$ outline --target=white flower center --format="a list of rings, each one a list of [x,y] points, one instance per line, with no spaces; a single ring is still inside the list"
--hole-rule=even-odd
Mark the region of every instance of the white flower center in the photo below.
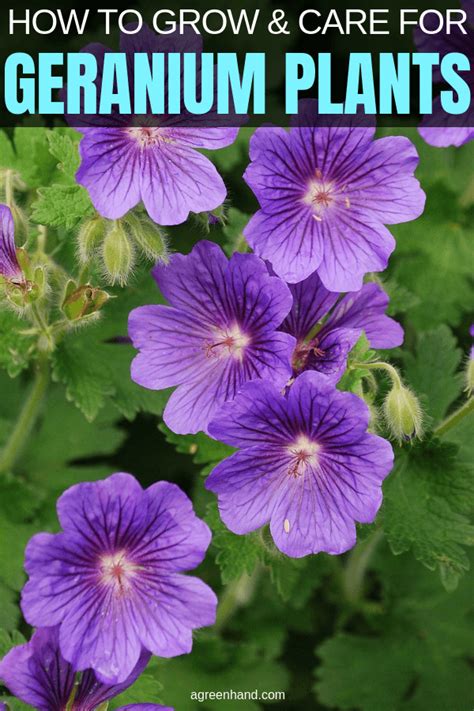
[[[317,455],[320,450],[320,446],[315,442],[311,440],[305,435],[300,435],[293,444],[288,447],[288,451],[292,456],[292,461],[288,471],[289,474],[295,478],[303,474],[309,465],[316,466],[318,459]]]
[[[346,188],[338,188],[335,182],[324,177],[321,171],[318,168],[315,173],[315,177],[308,181],[307,190],[303,198],[304,204],[310,206],[313,212],[314,219],[321,222],[327,210],[334,206],[335,203],[341,201],[342,194]],[[347,196],[343,198],[343,203],[346,208],[350,208],[351,204]]]
[[[215,332],[214,343],[207,343],[205,347],[207,357],[213,357],[230,356],[241,361],[244,356],[245,348],[250,344],[251,340],[249,336],[243,332],[238,324],[235,324],[230,328]]]
[[[125,551],[120,551],[110,555],[103,555],[100,560],[100,576],[101,582],[109,586],[113,586],[119,592],[124,592],[131,587],[131,581],[142,568],[127,559]]]
[[[125,129],[125,130],[128,135],[139,144],[140,148],[144,149],[146,148],[155,147],[162,143],[172,143],[172,139],[167,132],[165,128],[145,126],[136,126]]]

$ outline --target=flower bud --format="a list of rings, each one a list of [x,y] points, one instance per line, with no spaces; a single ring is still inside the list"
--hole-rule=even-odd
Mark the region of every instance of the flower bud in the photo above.
[[[81,263],[84,264],[91,260],[103,240],[105,236],[105,229],[106,223],[100,216],[86,220],[81,226],[77,237],[78,251],[78,256]]]
[[[160,261],[165,262],[168,258],[168,254],[166,238],[164,234],[157,225],[145,218],[141,219],[130,213],[126,219],[130,234],[141,251],[152,261]]]
[[[394,437],[401,443],[406,440],[410,440],[414,438],[420,438],[422,433],[422,411],[419,402],[417,398],[410,389],[400,383],[394,383],[384,402],[383,407],[384,415],[387,423]]]
[[[64,299],[62,305],[62,309],[67,318],[72,321],[78,320],[87,316],[97,313],[107,301],[110,296],[104,291],[88,284],[77,287],[72,280],[68,282]]]
[[[118,282],[121,286],[125,285],[133,267],[134,255],[132,245],[121,222],[117,220],[113,224],[111,228],[106,234],[102,247],[102,253],[103,261],[106,273],[111,283],[114,284]]]

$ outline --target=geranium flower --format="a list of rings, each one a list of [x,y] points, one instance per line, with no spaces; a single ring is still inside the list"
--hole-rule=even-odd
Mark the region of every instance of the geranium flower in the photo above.
[[[291,355],[295,345],[293,336],[276,331],[290,311],[292,299],[289,289],[280,279],[269,274],[264,262],[254,255],[235,253],[229,261],[220,248],[211,242],[200,241],[188,256],[173,255],[168,266],[158,265],[153,273],[159,287],[170,306],[156,305],[140,307],[131,312],[129,320],[129,333],[134,346],[140,351],[132,363],[132,380],[148,388],[157,389],[179,386],[171,396],[164,412],[165,423],[176,433],[192,433],[205,429],[219,406],[227,400],[232,400],[243,383],[252,379],[267,378],[282,388],[291,376]]]
[[[8,281],[19,284],[25,281],[23,273],[18,261],[16,250],[14,235],[14,222],[10,208],[6,205],[0,203],[0,276]]]
[[[353,394],[336,390],[321,373],[307,371],[298,377],[285,396],[269,382],[253,382],[246,384],[233,402],[224,405],[209,426],[211,436],[241,450],[217,465],[208,478],[205,486],[218,495],[221,518],[231,531],[243,535],[270,522],[270,530],[277,547],[289,556],[298,557],[323,551],[333,554],[341,554],[356,543],[355,522],[368,523],[373,521],[382,502],[381,484],[392,468],[393,454],[390,444],[380,437],[367,433],[369,411],[364,402]]]
[[[461,116],[447,114],[442,108],[440,100],[438,96],[434,101],[432,113],[424,117],[419,130],[421,137],[429,144],[435,147],[461,146],[474,139],[474,110],[471,109]],[[440,59],[452,52],[463,54],[469,58],[471,69],[474,64],[474,51],[473,47],[474,33],[474,0],[462,0],[461,4],[467,15],[466,35],[462,33],[457,27],[451,27],[449,33],[444,31],[433,34],[428,34],[419,28],[415,29],[415,39],[418,51],[426,53],[439,53]],[[463,72],[463,79],[470,84],[471,93],[474,89],[474,82],[472,78],[472,73]],[[435,81],[442,81],[441,71],[437,71],[434,76]],[[434,16],[431,22],[436,22]]]
[[[142,200],[151,219],[162,225],[175,225],[185,221],[190,211],[198,213],[212,210],[221,205],[226,196],[226,186],[211,161],[195,149],[217,149],[233,144],[239,128],[211,125],[216,123],[211,116],[193,116],[185,111],[178,115],[120,115],[116,113],[106,119],[110,125],[104,126],[104,117],[68,116],[69,122],[84,133],[80,146],[81,164],[76,176],[78,182],[86,187],[97,212],[109,219],[119,219]],[[175,53],[192,52],[198,54],[202,51],[201,38],[194,31],[161,37],[145,26],[137,34],[121,36],[121,51],[128,55],[128,83],[133,96],[133,57],[135,53]],[[98,83],[100,87],[104,54],[111,51],[101,44],[85,46],[84,52],[94,53],[98,60],[99,72]],[[165,76],[165,87],[169,79]]]
[[[307,370],[317,370],[322,373],[333,383],[337,383],[344,373],[348,354],[364,331],[372,348],[390,349],[400,345],[403,341],[403,330],[399,324],[385,314],[389,299],[381,287],[374,283],[366,283],[360,291],[346,294],[343,298],[340,294],[326,290],[318,275],[315,273],[305,280],[290,287],[293,297],[293,305],[290,313],[283,323],[282,330],[296,337],[297,343],[293,356],[293,369],[295,375]]]
[[[59,633],[57,627],[37,629],[28,643],[13,648],[0,663],[0,678],[10,692],[22,701],[41,711],[62,711],[66,708],[70,711],[92,711],[121,693],[135,682],[145,668],[151,656],[147,651],[142,653],[136,666],[129,677],[122,684],[108,685],[100,682],[91,669],[87,670],[77,679],[73,666],[62,657],[59,645]],[[116,711],[136,710],[134,711],[174,711],[169,707],[153,704],[135,704],[121,708]]]
[[[288,131],[275,127],[260,127],[253,135],[250,144],[250,164],[243,175],[259,201],[261,209],[253,216],[244,231],[248,242],[259,256],[270,261],[275,272],[288,282],[299,282],[317,270],[325,287],[332,291],[354,291],[360,289],[363,275],[368,272],[384,270],[395,244],[393,237],[384,225],[404,222],[418,217],[424,209],[425,196],[413,174],[418,162],[417,150],[406,137],[394,136],[374,140],[375,127],[363,125],[340,126],[335,118],[332,125],[315,125],[317,118],[316,101],[305,102],[298,118],[299,124]]]
[[[22,592],[22,610],[29,625],[40,627],[59,626],[59,643],[62,655],[76,670],[93,669],[99,680],[109,683],[121,683],[131,674],[144,649],[163,657],[170,657],[191,651],[192,629],[213,624],[217,600],[212,590],[199,579],[181,574],[201,563],[210,541],[210,532],[206,524],[196,517],[189,499],[176,485],[161,480],[144,491],[133,476],[119,472],[102,481],[78,484],[67,490],[58,500],[57,509],[63,532],[58,534],[40,533],[31,538],[26,550],[25,566],[29,579]]]

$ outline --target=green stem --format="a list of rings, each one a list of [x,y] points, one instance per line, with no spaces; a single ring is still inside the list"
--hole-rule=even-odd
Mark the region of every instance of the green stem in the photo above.
[[[257,581],[260,575],[261,570],[258,565],[251,576],[244,574],[238,579],[229,584],[222,597],[219,604],[216,621],[214,628],[218,633],[223,629],[229,620],[239,608],[248,604],[254,592]]]
[[[443,436],[448,431],[454,427],[467,415],[474,410],[474,397],[470,397],[461,407],[449,416],[439,425],[434,430],[434,435]]]
[[[362,595],[365,575],[372,557],[378,545],[383,537],[383,530],[377,529],[367,537],[367,539],[357,545],[352,551],[349,557],[343,573],[343,587],[346,599],[351,605],[355,605],[360,599]]]
[[[49,380],[49,368],[46,360],[42,359],[38,364],[37,369],[30,393],[21,410],[15,426],[0,454],[0,474],[11,470],[27,441],[38,416],[43,399],[46,392]]]
[[[385,370],[388,374],[395,385],[402,387],[402,383],[398,372],[395,367],[388,363],[379,361],[381,362],[373,362],[353,363],[352,366],[354,368],[366,368],[370,370]]]

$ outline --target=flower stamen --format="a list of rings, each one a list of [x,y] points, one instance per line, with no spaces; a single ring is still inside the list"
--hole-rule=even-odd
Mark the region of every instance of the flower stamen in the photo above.
[[[206,357],[219,357],[223,355],[231,356],[242,361],[245,349],[250,344],[250,337],[244,333],[237,324],[236,324],[229,329],[216,334],[216,342],[212,343],[206,343],[205,347]]]

